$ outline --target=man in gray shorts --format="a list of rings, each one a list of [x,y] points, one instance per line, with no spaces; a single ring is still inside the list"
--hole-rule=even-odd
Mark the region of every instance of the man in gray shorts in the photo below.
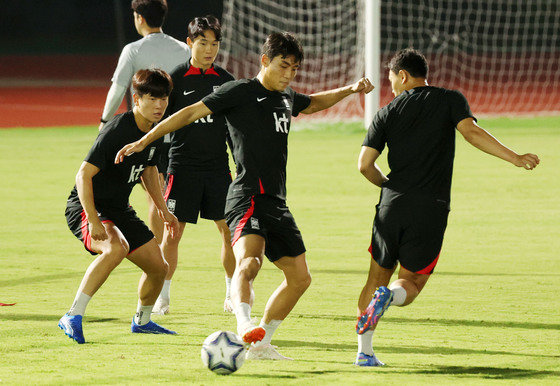
[[[186,62],[191,54],[188,45],[162,32],[162,27],[168,9],[166,0],[132,0],[131,5],[134,17],[134,23],[137,31],[143,38],[125,46],[122,51],[115,71],[112,78],[112,84],[108,93],[99,128],[100,131],[104,124],[112,118],[120,105],[127,90],[131,83],[132,76],[140,69],[159,68],[169,73],[178,65]],[[161,243],[163,231],[163,224],[157,213],[156,207],[148,194],[147,196],[150,207],[149,212],[149,226],[156,238],[157,242]],[[164,145],[160,162],[158,166],[162,191],[164,186],[164,174],[167,169],[170,135],[164,137]]]

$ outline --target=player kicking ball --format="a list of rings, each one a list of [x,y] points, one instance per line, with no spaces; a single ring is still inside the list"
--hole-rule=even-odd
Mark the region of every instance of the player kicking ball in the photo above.
[[[171,78],[163,70],[139,70],[132,78],[134,105],[133,110],[116,116],[103,128],[78,171],[75,185],[67,201],[66,216],[69,228],[92,255],[100,254],[89,266],[83,278],[71,308],[59,321],[58,326],[71,338],[80,344],[85,343],[82,327],[82,320],[87,304],[115,268],[126,258],[143,270],[138,289],[139,299],[137,310],[130,327],[133,333],[176,334],[150,320],[151,312],[163,284],[168,268],[152,232],[138,217],[128,202],[132,188],[141,178],[155,203],[168,231],[173,235],[178,229],[178,220],[167,209],[162,195],[156,166],[163,140],[156,141],[144,150],[133,155],[117,166],[113,161],[116,153],[123,145],[140,138],[162,118],[168,103],[168,97],[172,88]]]
[[[356,326],[358,337],[358,352],[355,364],[359,366],[383,366],[382,362],[375,357],[372,346],[373,333],[382,315],[389,306],[405,306],[413,302],[424,287],[437,264],[448,219],[453,164],[455,148],[455,128],[476,148],[509,162],[516,166],[531,170],[539,164],[539,158],[533,154],[519,155],[503,145],[477,124],[466,99],[459,91],[427,86],[428,65],[423,55],[414,49],[406,49],[397,53],[388,64],[391,87],[395,98],[375,115],[364,141],[358,162],[361,173],[374,185],[381,187],[381,193],[374,220],[370,252],[372,257],[368,277],[358,300],[358,322]],[[375,163],[386,145],[389,151],[388,160],[391,171],[386,177]],[[399,262],[400,266],[397,279],[386,288]]]
[[[123,162],[126,156],[142,151],[154,140],[210,114],[223,115],[227,119],[238,175],[229,187],[226,204],[226,219],[232,235],[232,242],[236,263],[231,292],[237,323],[237,331],[244,341],[252,344],[247,359],[290,359],[280,354],[270,343],[273,333],[287,316],[311,283],[302,236],[286,203],[286,172],[288,135],[290,130],[291,116],[296,116],[300,113],[309,114],[329,108],[344,98],[354,93],[369,93],[373,88],[369,80],[364,78],[351,85],[310,95],[303,95],[292,90],[289,85],[294,78],[303,59],[303,49],[294,35],[286,32],[269,34],[263,46],[260,71],[255,78],[228,82],[219,89],[196,103],[184,108],[165,120],[143,138],[123,148],[117,155],[116,162]],[[251,309],[254,297],[253,282],[262,266],[264,255],[283,272],[285,279],[268,300],[260,326],[255,326],[251,320]]]

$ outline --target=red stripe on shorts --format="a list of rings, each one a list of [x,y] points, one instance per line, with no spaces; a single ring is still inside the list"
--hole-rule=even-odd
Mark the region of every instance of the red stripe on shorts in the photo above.
[[[265,192],[265,190],[264,189],[261,181],[259,177],[259,182],[260,194],[264,194]]]
[[[87,216],[86,215],[85,210],[82,210],[81,215],[81,227],[82,237],[85,247],[89,250],[90,250],[91,244],[91,236],[89,232]]]
[[[432,274],[435,267],[438,261],[441,251],[439,252],[437,256],[432,263],[425,268],[421,270],[416,272],[418,274]]]
[[[164,200],[167,201],[168,198],[171,191],[172,186],[174,178],[174,176],[173,174],[169,174],[168,182],[164,196]]]
[[[254,211],[254,201],[252,196],[251,201],[251,205],[250,207],[240,221],[237,227],[236,228],[232,242],[233,247],[241,235],[241,233],[244,227],[248,220],[252,215]]]

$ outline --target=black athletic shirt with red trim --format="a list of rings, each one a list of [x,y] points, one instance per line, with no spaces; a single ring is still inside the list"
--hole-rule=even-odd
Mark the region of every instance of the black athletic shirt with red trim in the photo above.
[[[460,121],[473,116],[466,98],[459,91],[429,86],[424,86],[405,91],[391,101],[388,105],[379,110],[373,119],[363,144],[377,150],[381,153],[386,144],[389,150],[388,163],[391,171],[388,175],[389,181],[382,184],[381,203],[385,205],[406,199],[429,199],[449,204],[455,147],[455,128]]]
[[[286,200],[286,180],[287,146],[288,135],[290,128],[291,116],[296,116],[303,110],[309,106],[311,100],[309,96],[298,93],[288,87],[285,91],[281,92],[267,90],[258,79],[254,78],[228,82],[216,91],[206,97],[201,101],[216,115],[224,115],[228,124],[230,134],[233,144],[233,153],[237,169],[237,176],[230,186],[228,193],[228,199],[252,196],[258,194],[266,194],[282,200]]]
[[[227,125],[223,116],[211,114],[198,120],[191,124],[173,132],[171,136],[170,160],[168,172],[174,174],[180,169],[188,171],[211,172],[229,172],[228,158],[226,144],[228,130]],[[190,59],[186,63],[178,66],[171,73],[174,87],[170,96],[167,110],[168,116],[184,108],[199,101],[204,97],[210,94],[223,84],[234,79],[233,75],[217,65],[214,65],[205,71],[199,68],[191,66]]]
[[[128,207],[130,193],[140,178],[146,166],[156,166],[163,142],[163,137],[152,143],[141,152],[125,157],[123,163],[114,164],[115,155],[122,147],[143,137],[146,133],[140,130],[135,121],[133,112],[129,111],[116,116],[105,125],[99,134],[84,161],[98,167],[100,171],[92,178],[94,201],[96,208],[110,208],[119,209]],[[68,199],[68,204],[81,205],[75,185]]]

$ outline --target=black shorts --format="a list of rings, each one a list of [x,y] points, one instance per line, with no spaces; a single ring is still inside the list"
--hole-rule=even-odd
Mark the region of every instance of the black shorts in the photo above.
[[[265,195],[257,195],[242,200],[226,213],[226,220],[230,229],[232,237],[232,245],[234,245],[240,237],[250,234],[257,234],[261,236],[265,239],[265,254],[270,261],[273,262],[285,256],[295,257],[302,254],[306,251],[302,236],[289,209],[286,205],[284,201]]]
[[[377,205],[373,227],[371,244],[369,250],[373,259],[382,267],[388,269],[394,268],[398,262],[407,270],[420,274],[432,274],[438,260],[442,245],[449,212],[447,204],[442,205],[435,203],[421,205]]]
[[[164,197],[170,212],[174,213],[180,222],[185,222],[196,224],[200,212],[200,217],[209,220],[223,220],[225,217],[224,212],[227,193],[230,184],[232,180],[229,172],[207,173],[182,171],[178,173],[171,173],[167,175],[165,192]]]
[[[129,254],[154,238],[153,234],[143,221],[137,217],[136,213],[132,207],[124,209],[98,209],[98,214],[100,219],[103,223],[108,222],[112,222],[123,234],[129,245]],[[88,223],[85,212],[80,205],[71,204],[66,207],[65,213],[68,226],[71,231],[84,245],[85,249],[93,255],[98,253],[91,250],[91,237],[89,232]]]

